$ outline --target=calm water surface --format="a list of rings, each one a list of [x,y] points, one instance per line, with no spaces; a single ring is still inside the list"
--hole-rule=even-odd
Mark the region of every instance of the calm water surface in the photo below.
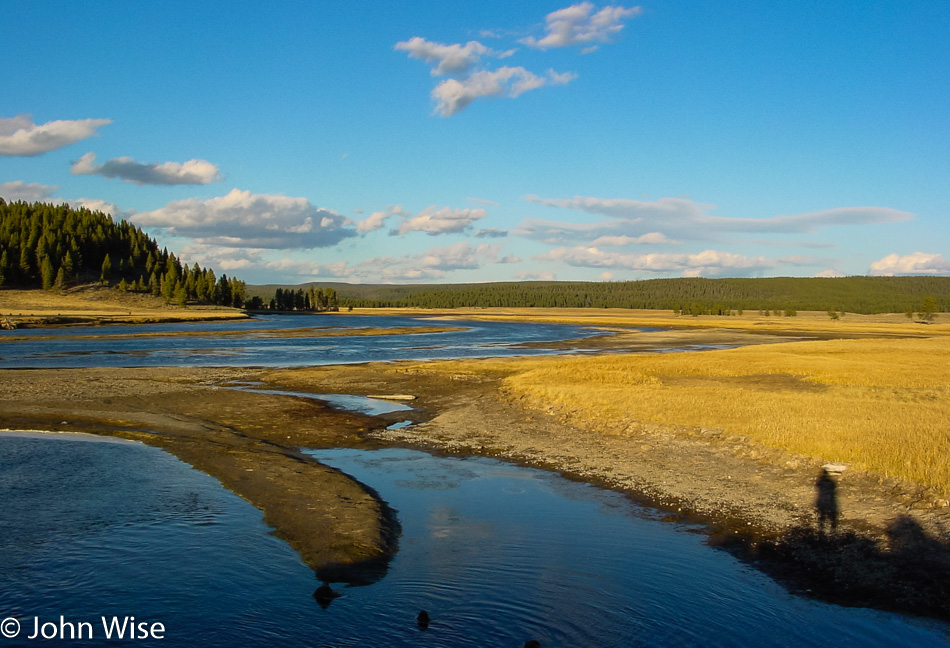
[[[209,322],[50,329],[24,329],[13,332],[0,332],[0,368],[181,366],[284,367],[414,359],[418,360],[551,353],[550,349],[522,348],[523,343],[541,343],[586,337],[599,333],[590,328],[577,326],[499,322],[449,321],[404,317],[325,315],[274,316],[231,322]],[[434,326],[461,327],[460,331],[418,334],[320,337],[320,330],[383,328],[425,328]],[[317,327],[313,337],[275,337],[260,333]],[[4,342],[4,337],[15,337],[23,340]]]
[[[319,450],[313,455],[374,487],[398,510],[404,534],[388,575],[373,586],[337,589],[341,595],[324,610],[311,596],[319,584],[290,548],[269,534],[256,509],[163,451],[137,444],[75,441],[58,434],[33,439],[0,434],[0,617],[17,617],[31,633],[32,618],[96,622],[103,615],[126,615],[166,625],[165,640],[133,643],[158,646],[519,646],[532,637],[546,646],[947,646],[947,626],[909,620],[897,615],[842,608],[797,598],[725,553],[708,548],[689,527],[661,523],[623,497],[546,473],[483,459],[448,459],[408,450]],[[8,641],[0,637],[0,645],[103,645],[103,641]],[[433,619],[428,631],[420,631],[414,622],[418,609],[428,609]]]

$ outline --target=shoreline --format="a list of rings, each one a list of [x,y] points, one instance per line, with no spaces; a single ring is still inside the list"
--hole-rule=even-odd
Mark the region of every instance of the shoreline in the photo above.
[[[840,525],[836,533],[820,533],[815,520],[816,481],[824,461],[761,446],[744,437],[715,429],[667,425],[644,425],[635,431],[612,433],[578,427],[542,402],[519,398],[503,388],[505,359],[484,361],[371,364],[265,371],[262,380],[283,389],[367,394],[385,390],[416,395],[417,414],[402,412],[384,419],[365,436],[387,446],[399,446],[458,456],[484,456],[560,473],[572,479],[621,492],[635,501],[666,512],[665,520],[695,522],[707,526],[710,544],[726,549],[777,579],[794,592],[840,604],[875,608],[950,621],[950,514],[948,507],[932,505],[932,491],[916,484],[853,468],[836,477],[841,510]],[[491,364],[493,370],[477,374],[459,373],[459,366],[482,363]],[[400,420],[412,420],[414,425],[391,430],[386,426]]]
[[[140,442],[166,450],[187,464],[217,479],[221,485],[261,510],[276,535],[286,541],[321,580],[355,585],[372,583],[382,577],[397,547],[398,523],[395,514],[375,492],[336,470],[316,462],[297,448],[344,444],[347,438],[359,446],[359,434],[373,422],[367,416],[334,410],[313,400],[217,388],[218,384],[255,378],[255,370],[153,368],[149,369],[0,369],[4,390],[0,395],[0,426],[10,429],[42,429],[53,433],[76,432]]]
[[[842,512],[841,530],[832,536],[816,533],[813,492],[821,461],[768,448],[722,429],[650,424],[634,430],[584,429],[548,403],[511,392],[503,382],[518,359],[377,363],[286,369],[189,369],[185,368],[49,370],[12,369],[0,371],[6,390],[0,397],[0,425],[39,426],[135,439],[166,449],[264,511],[265,519],[324,580],[370,583],[382,576],[398,545],[398,519],[379,496],[348,477],[301,458],[300,447],[355,447],[407,446],[446,454],[487,456],[560,473],[568,477],[622,492],[640,502],[667,512],[668,519],[695,521],[708,526],[710,543],[734,552],[794,590],[834,602],[950,620],[948,581],[933,574],[950,574],[950,514],[925,503],[930,494],[913,484],[853,469],[838,478]],[[658,339],[631,330],[586,341],[591,352],[652,351],[684,344],[769,344],[815,338],[797,331],[780,334],[712,328],[664,331]],[[318,393],[414,395],[413,411],[368,417],[327,407],[309,399],[220,388],[254,380],[263,389]],[[411,419],[411,427],[387,431],[388,424]],[[302,501],[311,512],[333,510],[331,514],[300,513]],[[586,340],[577,340],[570,347],[584,349]],[[489,367],[474,373],[464,367]],[[353,494],[365,504],[354,506]]]

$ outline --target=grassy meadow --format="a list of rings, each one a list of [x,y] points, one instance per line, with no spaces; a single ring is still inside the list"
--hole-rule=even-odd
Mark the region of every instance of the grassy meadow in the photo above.
[[[125,293],[106,287],[91,287],[87,286],[65,292],[55,291],[7,289],[0,291],[0,316],[17,325],[30,324],[41,324],[63,318],[68,318],[79,321],[86,320],[105,323],[112,322],[134,323],[161,320],[185,320],[234,319],[247,317],[244,312],[234,308],[206,305],[184,308],[164,304],[163,298],[139,294]]]
[[[824,460],[838,462],[931,486],[945,494],[950,492],[950,328],[946,324],[926,326],[901,323],[897,316],[881,316],[862,327],[857,317],[849,314],[845,323],[855,332],[892,336],[758,345],[726,350],[678,353],[618,354],[439,363],[428,369],[452,374],[492,374],[502,376],[508,393],[539,408],[551,408],[590,434],[635,435],[640,425],[648,423],[721,429],[724,435],[743,434],[757,443]],[[928,337],[896,337],[903,331],[915,331]],[[815,319],[815,331],[835,325]],[[807,327],[807,319],[801,319],[798,326]],[[737,318],[729,318],[734,328]]]

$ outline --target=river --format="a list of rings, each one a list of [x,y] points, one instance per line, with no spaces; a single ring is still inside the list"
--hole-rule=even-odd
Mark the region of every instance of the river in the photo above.
[[[482,458],[445,458],[407,450],[312,450],[316,459],[345,471],[374,489],[396,509],[402,529],[398,552],[385,578],[368,587],[331,586],[339,597],[314,600],[319,582],[290,548],[270,534],[256,509],[164,451],[138,444],[77,435],[28,435],[0,434],[0,630],[12,631],[11,619],[20,625],[21,635],[0,645],[104,645],[103,619],[133,617],[147,629],[162,625],[162,638],[135,639],[136,646],[520,646],[532,638],[551,646],[950,646],[950,625],[894,614],[835,606],[792,595],[758,571],[725,552],[708,547],[699,527],[661,521],[659,515],[619,494],[567,480],[553,474]],[[527,325],[508,325],[507,332],[479,323],[456,345],[476,355],[517,351],[517,341],[539,333]],[[420,340],[389,336],[364,347],[389,355],[394,345],[417,352]],[[88,367],[115,359],[92,349],[75,349]],[[60,635],[86,622],[93,639],[63,640]],[[418,610],[427,609],[432,621],[424,631],[415,622]],[[57,637],[28,639],[37,626]],[[482,346],[472,330],[483,331],[490,341]],[[338,406],[361,408],[359,401],[340,400]],[[52,360],[31,350],[36,363]],[[275,338],[297,346],[300,338]],[[557,340],[557,327],[543,334]],[[198,350],[193,335],[184,344]]]

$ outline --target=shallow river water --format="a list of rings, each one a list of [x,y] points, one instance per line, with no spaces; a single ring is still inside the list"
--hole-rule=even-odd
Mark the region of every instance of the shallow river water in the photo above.
[[[365,588],[331,584],[339,595],[324,608],[312,596],[320,583],[287,545],[270,534],[258,510],[167,453],[151,447],[97,437],[0,434],[0,631],[13,632],[12,619],[21,627],[16,637],[0,636],[0,647],[41,645],[104,646],[103,617],[163,624],[163,639],[136,639],[131,645],[170,646],[464,646],[520,648],[529,639],[538,639],[543,647],[724,646],[950,646],[950,625],[868,610],[843,608],[795,596],[729,553],[707,547],[700,528],[661,522],[658,514],[617,494],[544,472],[481,458],[445,458],[408,450],[311,450],[314,458],[345,471],[377,491],[396,510],[402,530],[398,551],[385,578]],[[79,640],[60,639],[70,623],[93,636]],[[334,404],[348,409],[381,405],[343,398]],[[422,608],[432,616],[428,629],[420,630],[414,618]],[[29,640],[37,623],[56,638]]]
[[[101,617],[127,617],[164,626],[163,640],[135,640],[137,646],[519,646],[532,637],[546,646],[821,646],[949,646],[947,626],[879,612],[838,607],[796,597],[726,553],[705,546],[698,529],[664,522],[620,495],[537,471],[486,459],[441,458],[410,450],[314,450],[311,454],[371,485],[397,509],[403,532],[398,553],[382,581],[366,587],[335,587],[339,596],[324,609],[312,596],[319,584],[288,546],[269,534],[256,509],[165,452],[135,443],[91,441],[69,435],[17,436],[0,433],[0,575],[0,616],[18,619],[23,633],[15,643],[0,638],[0,645],[104,645]],[[38,622],[58,630],[60,617],[72,624],[89,623],[92,638],[81,641],[28,640]],[[414,617],[425,608],[433,620],[426,631],[419,630]]]
[[[546,324],[464,321],[445,321],[410,317],[296,315],[292,316],[265,316],[233,322],[205,322],[97,327],[82,326],[53,329],[24,329],[13,332],[0,332],[0,368],[115,367],[167,366],[287,367],[415,359],[419,360],[552,353],[550,349],[521,346],[587,337],[598,333],[587,327]],[[404,335],[332,335],[339,332],[402,327],[423,330],[435,327],[460,329],[445,332]],[[292,328],[295,333],[291,338],[280,334]],[[16,342],[5,342],[4,338],[16,337]]]

